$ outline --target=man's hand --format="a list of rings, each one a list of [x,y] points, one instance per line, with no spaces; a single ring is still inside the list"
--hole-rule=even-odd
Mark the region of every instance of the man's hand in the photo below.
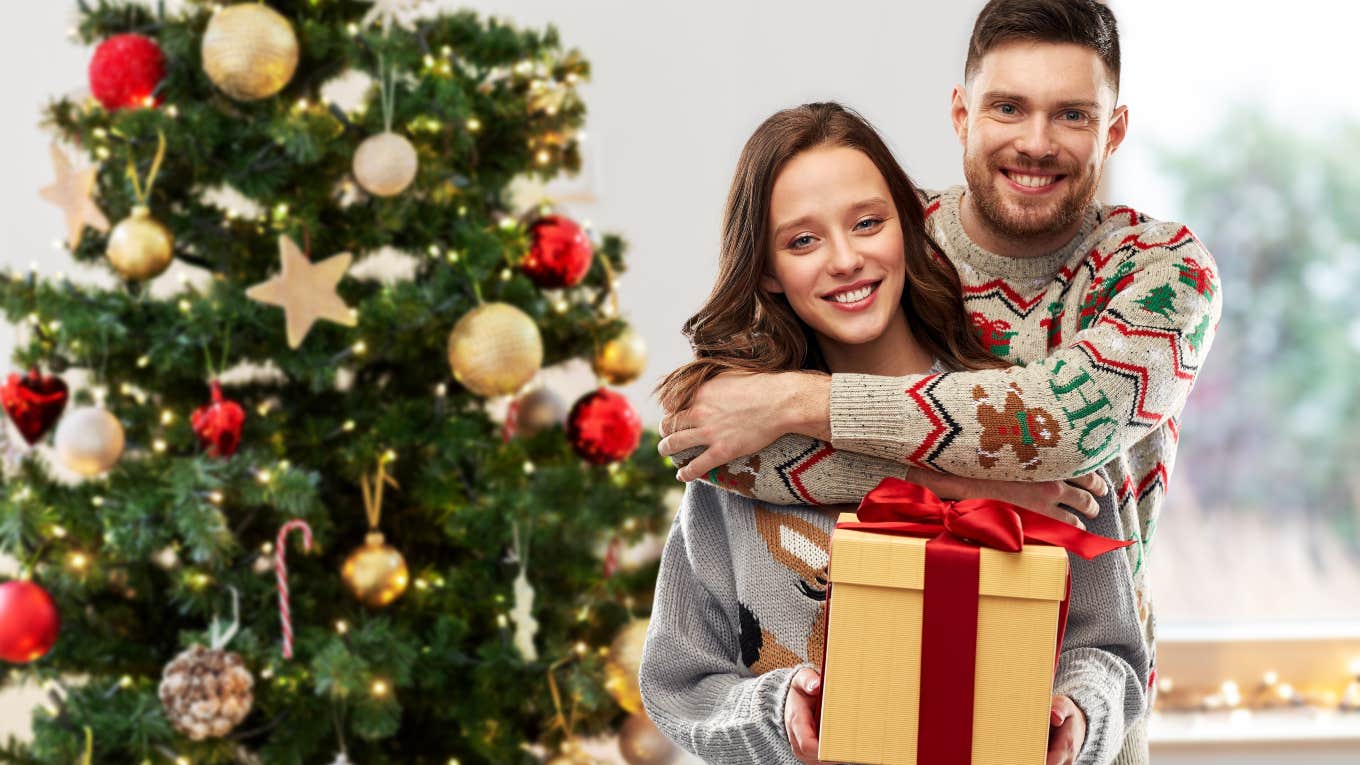
[[[1037,482],[986,480],[961,477],[910,467],[906,479],[929,489],[942,498],[949,500],[976,499],[999,499],[1083,529],[1085,525],[1076,513],[1094,519],[1100,508],[1093,496],[1104,496],[1110,489],[1097,471],[1073,479]]]
[[[1069,697],[1062,695],[1053,695],[1051,703],[1049,743],[1046,758],[1046,765],[1074,765],[1080,753],[1085,740],[1086,728],[1086,719],[1084,713]]]
[[[825,376],[800,373],[729,373],[719,375],[701,386],[689,408],[664,417],[660,427],[661,440],[657,449],[662,456],[670,456],[697,446],[706,447],[705,451],[678,471],[677,479],[687,482],[699,478],[718,466],[760,451],[786,433],[804,432],[808,426],[802,421],[813,417],[808,413],[820,410],[821,420],[829,419],[829,405],[819,399],[814,381]],[[829,379],[825,378],[824,385],[829,396]]]
[[[795,674],[786,700],[784,718],[787,734],[794,755],[799,761],[808,765],[818,765],[820,696],[821,697],[820,676],[817,670],[805,667]]]

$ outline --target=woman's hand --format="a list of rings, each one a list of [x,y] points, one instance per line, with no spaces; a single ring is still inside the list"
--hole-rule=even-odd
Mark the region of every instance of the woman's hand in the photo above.
[[[799,761],[808,765],[820,765],[818,758],[819,743],[820,675],[816,669],[804,667],[795,674],[786,700],[784,718],[787,734],[794,755]]]
[[[661,422],[658,450],[662,456],[670,456],[697,446],[707,447],[704,452],[677,471],[677,479],[686,482],[698,479],[713,469],[737,459],[761,451],[787,432],[799,432],[801,413],[819,406],[806,385],[814,376],[798,373],[747,373],[729,372],[717,376],[699,388],[689,408],[665,416]]]
[[[1062,695],[1053,695],[1051,703],[1049,741],[1045,765],[1074,765],[1083,747],[1086,731],[1086,719],[1084,713],[1069,697]]]
[[[912,467],[905,478],[929,489],[942,498],[949,500],[976,499],[998,499],[1084,529],[1085,525],[1077,513],[1088,518],[1095,518],[1100,508],[1094,497],[1105,495],[1110,489],[1097,471],[1073,479],[1037,482],[986,480],[960,477]]]

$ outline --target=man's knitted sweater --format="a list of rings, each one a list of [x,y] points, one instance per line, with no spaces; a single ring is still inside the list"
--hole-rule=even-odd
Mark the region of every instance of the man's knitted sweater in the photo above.
[[[840,510],[808,506],[770,507],[700,482],[690,483],[663,552],[639,679],[645,709],[661,731],[685,749],[710,763],[759,764],[796,763],[782,719],[792,676],[803,666],[821,666],[830,535]],[[1087,716],[1087,734],[1077,765],[1104,765],[1115,759],[1126,736],[1144,712],[1149,663],[1135,610],[1128,557],[1112,552],[1089,561],[1071,555],[1072,583],[1068,621],[1053,691],[1071,697]],[[1108,494],[1089,530],[1110,538],[1122,538],[1121,520]]]
[[[1175,460],[1181,412],[1215,334],[1223,302],[1215,261],[1185,225],[1152,220],[1126,206],[1091,205],[1075,238],[1052,254],[1029,258],[1004,257],[982,249],[966,235],[959,216],[963,187],[925,195],[928,226],[961,278],[966,308],[975,327],[994,355],[1015,362],[1010,369],[891,377],[850,374],[833,374],[830,403],[831,444],[798,435],[786,435],[764,450],[711,471],[704,480],[772,505],[856,503],[885,476],[904,477],[908,465],[971,478],[1039,481],[1071,478],[1106,466],[1127,537],[1136,543],[1127,549],[1139,615],[1149,647],[1155,647],[1155,624],[1147,591],[1146,557]],[[679,464],[702,451],[698,448],[676,455]]]

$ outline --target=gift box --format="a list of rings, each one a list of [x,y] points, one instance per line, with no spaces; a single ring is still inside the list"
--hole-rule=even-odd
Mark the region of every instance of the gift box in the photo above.
[[[1006,503],[984,500],[946,503],[921,486],[887,478],[854,513],[843,513],[831,538],[827,630],[823,672],[819,759],[825,762],[883,765],[1043,765],[1046,756],[1052,683],[1065,622],[1069,588],[1068,549],[1087,558],[1128,545],[1091,534]]]

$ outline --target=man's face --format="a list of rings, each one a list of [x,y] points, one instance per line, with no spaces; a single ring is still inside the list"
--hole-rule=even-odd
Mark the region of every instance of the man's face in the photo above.
[[[955,89],[951,114],[964,151],[965,178],[977,212],[995,234],[1020,242],[1041,241],[1073,234],[1094,197],[1105,161],[1122,140],[1127,124],[1126,107],[1115,108],[1115,92],[1097,52],[1079,45],[1018,41],[996,47],[983,57],[976,73],[965,87]]]

